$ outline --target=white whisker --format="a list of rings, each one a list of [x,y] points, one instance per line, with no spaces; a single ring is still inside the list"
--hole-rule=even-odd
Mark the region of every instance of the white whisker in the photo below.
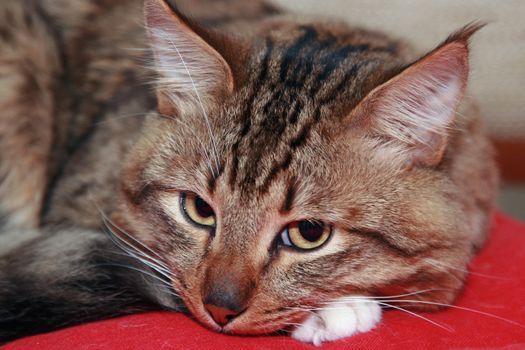
[[[110,220],[104,212],[100,210],[103,223],[109,232],[113,242],[129,256],[137,260],[171,281],[174,275],[163,262],[149,255],[129,242],[121,238],[112,228],[113,227],[117,229],[122,233],[145,249],[160,257],[161,256],[131,235],[123,230]],[[118,240],[113,240],[114,237]]]
[[[105,213],[101,211],[102,218],[105,225],[109,228],[107,224],[108,222],[112,226],[116,228],[127,237],[151,253],[155,255],[160,259],[164,259],[161,255],[154,251],[149,247],[128,233],[113,222]],[[125,244],[129,246],[135,250],[139,251],[163,268],[168,269],[168,268],[162,261],[152,257],[146,254],[142,251],[138,249],[130,243],[120,238],[119,235],[115,234],[116,237],[122,240]],[[115,232],[110,229],[112,233],[116,233]]]
[[[184,67],[189,78],[201,108],[205,122],[207,126],[211,142],[212,142],[212,150],[214,154],[215,160],[215,165],[217,173],[213,175],[219,174],[219,161],[217,148],[207,113],[205,109],[199,93],[191,74],[191,73],[176,44],[171,40],[169,40],[170,44],[174,47]]]
[[[122,251],[123,250],[125,254],[114,253],[114,254],[123,255],[121,256],[131,257],[141,262],[154,270],[170,280],[171,280],[172,275],[174,277],[176,276],[168,271],[167,272],[160,267],[136,255],[134,251],[128,251],[126,247],[122,246],[119,242],[115,242],[119,247]]]
[[[118,234],[110,227],[106,225],[106,227],[111,235],[110,237],[114,237],[118,239],[118,241],[113,241],[123,250],[129,254],[133,254],[133,256],[149,266],[153,265],[163,272],[167,273],[171,272],[159,261],[148,255],[143,251],[134,246],[128,242],[120,238]],[[141,256],[137,256],[138,253]],[[132,250],[128,249],[131,248]]]
[[[442,271],[446,269],[451,269],[467,273],[470,275],[478,276],[488,278],[500,280],[508,280],[510,279],[504,277],[496,276],[470,271],[468,269],[464,269],[452,266],[441,261],[439,261],[434,259],[426,258],[425,261],[438,269]]]
[[[168,282],[157,276],[149,272],[130,266],[121,264],[109,263],[107,264],[99,264],[96,266],[112,266],[124,268],[132,270],[148,276],[149,277],[153,278],[161,282],[167,286],[171,286]]]
[[[391,303],[398,303],[431,305],[461,310],[478,314],[505,322],[525,329],[525,325],[519,323],[509,319],[490,313],[466,307],[449,304],[430,301],[420,300],[402,299],[402,297],[421,294],[426,292],[440,290],[442,289],[429,289],[416,292],[389,296],[369,297],[351,297],[340,299],[337,302],[359,303],[376,302],[382,305],[403,311],[418,317],[424,318],[424,317],[411,311],[406,310],[398,305],[391,305]],[[308,312],[313,312],[321,310],[336,310],[343,309],[343,307],[338,307],[332,302],[327,302],[322,305],[335,305],[333,306],[315,307],[317,308],[299,306],[297,307],[289,307],[286,309],[297,310]],[[428,319],[424,319],[430,322],[435,323]]]
[[[452,327],[445,326],[437,322],[430,320],[430,319],[411,311],[410,311],[398,306],[391,305],[385,302],[377,302],[381,305],[389,307],[400,311],[405,312],[413,316],[424,320],[434,325],[450,332],[454,332],[455,331]]]
[[[401,298],[403,297],[417,295],[430,292],[437,291],[443,291],[447,289],[424,289],[426,290],[422,290],[403,294],[384,296],[353,296],[345,297],[338,300],[347,301],[351,301],[364,299],[379,300],[384,299]],[[329,304],[334,302],[326,302],[326,304]]]
[[[150,268],[166,278],[171,281],[172,277],[171,273],[167,273],[163,271],[163,269],[148,261],[135,254],[135,252],[129,251],[124,249],[127,254],[133,258],[134,258]]]
[[[205,144],[204,143],[194,130],[195,129],[187,124],[187,123],[183,122],[183,119],[178,119],[177,122],[178,123],[182,124],[186,129],[188,131],[192,134],[199,144],[202,150],[206,160],[207,165],[211,173],[214,174],[214,171],[211,158]]]
[[[448,304],[429,301],[415,300],[385,300],[385,302],[392,303],[392,302],[403,303],[403,302],[410,303],[418,304],[431,305],[446,307],[470,312],[475,313],[496,319],[518,326],[525,329],[525,326],[517,322],[489,313],[478,310],[460,306]]]

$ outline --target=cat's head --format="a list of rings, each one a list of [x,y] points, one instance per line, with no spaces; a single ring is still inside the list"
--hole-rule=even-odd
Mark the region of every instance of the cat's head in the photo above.
[[[121,206],[114,216],[115,225],[133,237],[129,242],[145,253],[139,257],[155,265],[161,278],[167,279],[196,318],[211,328],[240,333],[258,333],[278,330],[306,316],[305,308],[316,308],[335,298],[354,294],[367,295],[402,293],[433,289],[431,296],[449,301],[461,285],[463,272],[445,266],[464,266],[471,253],[457,205],[450,201],[456,190],[442,165],[456,109],[464,91],[468,72],[468,38],[478,27],[469,26],[411,65],[403,65],[400,45],[378,34],[350,29],[342,25],[279,18],[260,23],[248,39],[230,38],[200,28],[162,0],[146,0],[145,15],[159,77],[157,91],[159,116],[149,120],[123,174]]]

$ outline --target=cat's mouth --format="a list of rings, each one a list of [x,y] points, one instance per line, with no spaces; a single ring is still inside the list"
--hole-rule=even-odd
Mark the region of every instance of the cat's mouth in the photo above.
[[[250,316],[247,309],[246,318],[238,318],[227,324],[221,328],[221,332],[230,334],[245,335],[256,335],[271,334],[288,329],[296,324],[300,324],[306,318],[307,314],[303,312],[292,312],[285,314],[280,313],[273,315],[270,313],[265,315],[252,313]]]
[[[308,314],[303,311],[293,311],[283,312],[282,308],[277,308],[273,311],[269,310],[265,311],[260,311],[261,309],[253,305],[248,307],[234,315],[228,314],[228,311],[222,310],[218,310],[208,307],[202,302],[190,297],[186,298],[187,294],[182,297],[188,309],[194,318],[206,327],[216,332],[235,335],[252,335],[273,334],[284,329],[290,328],[290,325],[300,323]]]
[[[216,332],[235,335],[253,335],[274,334],[285,329],[289,329],[292,325],[300,323],[307,317],[307,313],[303,311],[279,312],[276,308],[275,313],[268,311],[262,313],[254,311],[256,307],[248,307],[237,315],[233,317],[226,317],[222,320],[220,315],[215,315],[208,310],[202,302],[197,306],[188,303],[188,308],[194,317],[205,326]]]

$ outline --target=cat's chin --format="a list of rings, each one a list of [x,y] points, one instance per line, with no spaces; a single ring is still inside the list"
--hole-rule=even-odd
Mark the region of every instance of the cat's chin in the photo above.
[[[372,330],[380,322],[382,313],[380,305],[377,301],[364,297],[342,298],[329,303],[313,312],[307,313],[296,313],[279,320],[272,319],[266,324],[259,319],[257,323],[250,320],[259,318],[249,317],[236,319],[219,330],[224,333],[240,335],[254,335],[271,334],[286,329],[294,339],[302,342],[311,343],[318,346],[325,342],[338,340]]]
[[[252,323],[248,324],[236,324],[232,323],[231,325],[227,325],[218,332],[223,333],[230,335],[239,336],[256,336],[289,335],[294,331],[295,327],[290,327],[289,325],[285,324],[266,325],[262,326],[259,324]],[[307,317],[301,317],[300,320],[302,321]]]
[[[309,313],[301,312],[280,318],[270,317],[266,320],[260,316],[254,316],[247,319],[240,319],[229,324],[224,329],[224,331],[231,334],[246,335],[266,335],[275,334],[279,332],[284,332],[288,334],[293,331],[297,324],[302,324],[307,318]]]
[[[274,316],[270,317],[266,315],[267,319],[266,321],[262,315],[256,315],[247,312],[224,326],[220,327],[204,309],[204,306],[200,311],[200,308],[190,307],[192,315],[202,324],[211,330],[221,333],[233,335],[245,335],[250,336],[275,334],[286,329],[286,333],[291,333],[297,324],[302,324],[308,317],[308,313],[302,312],[294,313],[293,315],[277,319]],[[294,328],[290,328],[290,325],[294,325]]]
[[[196,306],[189,300],[185,300],[185,304],[188,309],[193,317],[200,323],[209,329],[216,332],[224,332],[224,328],[219,326],[213,319],[205,310],[203,305]]]
[[[194,292],[192,293],[182,288],[175,287],[189,312],[197,321],[207,328],[216,332],[234,335],[249,335],[249,336],[274,334],[287,328],[287,332],[291,332],[290,325],[294,325],[302,324],[307,318],[309,313],[305,311],[297,311],[283,315],[280,317],[275,313],[264,312],[260,313],[256,311],[264,308],[253,306],[248,308],[240,315],[223,326],[218,325],[206,310],[203,303],[192,296],[201,294]]]
[[[280,331],[288,328],[287,332],[291,332],[289,325],[292,324],[300,324],[307,318],[307,314],[303,314],[290,318],[286,318],[286,320],[275,320],[275,318],[271,318],[266,322],[259,316],[240,317],[234,320],[222,327],[216,324],[210,316],[201,314],[197,316],[194,315],[203,325],[212,330],[218,332],[233,335],[245,335],[250,336],[275,334]]]
[[[233,320],[229,323],[222,327],[217,324],[204,308],[204,306],[195,306],[190,303],[186,302],[186,304],[192,316],[200,323],[207,328],[215,332],[233,335],[247,335],[251,336],[260,335],[266,335],[278,332],[279,331],[286,327],[287,323],[277,321],[266,323],[252,320],[259,320],[261,316],[251,315],[249,312],[242,316]],[[301,322],[306,318],[306,314],[293,318],[293,322]]]

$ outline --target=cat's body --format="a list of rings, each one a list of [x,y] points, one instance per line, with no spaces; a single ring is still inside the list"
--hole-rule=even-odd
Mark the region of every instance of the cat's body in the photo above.
[[[6,74],[2,81],[1,108],[5,111],[1,123],[3,157],[3,173],[11,174],[2,187],[7,194],[0,199],[2,217],[15,226],[30,227],[53,223],[79,224],[96,229],[100,228],[100,214],[93,205],[85,205],[90,198],[108,211],[111,207],[121,165],[127,148],[138,135],[144,116],[155,109],[152,72],[148,66],[151,61],[146,34],[142,22],[143,4],[142,0],[126,1],[51,1],[6,1],[1,6],[2,26],[2,64]],[[185,2],[188,8],[197,10],[197,18],[214,27],[246,26],[245,19],[252,20],[277,11],[256,1],[250,5],[240,1],[214,3],[209,1]],[[33,81],[33,74],[41,81]],[[30,179],[24,178],[30,172]],[[25,98],[32,102],[24,103]]]
[[[177,301],[155,280],[167,279],[195,317],[212,328],[237,333],[273,332],[308,315],[302,308],[318,308],[334,300],[347,325],[338,331],[329,329],[330,321],[309,320],[295,332],[296,338],[316,343],[368,330],[380,319],[379,304],[367,301],[356,309],[343,297],[417,293],[420,300],[451,303],[462,287],[468,261],[484,240],[494,200],[497,177],[492,154],[475,109],[465,107],[455,120],[422,120],[439,107],[441,115],[454,115],[466,81],[467,40],[474,30],[468,28],[407,69],[411,56],[405,45],[380,34],[350,28],[342,24],[286,16],[264,3],[241,1],[185,1],[176,3],[193,11],[198,22],[239,34],[235,41],[191,23],[161,1],[146,0],[146,20],[155,55],[146,50],[148,38],[141,22],[143,1],[4,1],[0,6],[0,73],[0,148],[0,213],[3,220],[0,249],[0,341],[78,322],[159,307],[178,308]],[[414,99],[428,109],[417,127],[412,122],[374,124],[364,119],[385,108],[375,104],[386,94],[396,101],[396,82],[436,72],[426,94],[438,94],[447,108],[435,105],[414,93]],[[280,231],[290,223],[304,219],[324,221],[330,228],[330,239],[311,252],[298,252],[282,245]],[[188,224],[178,208],[183,193],[196,193],[213,207],[214,227],[211,232]],[[106,235],[98,234],[104,221],[136,259],[124,258]],[[156,109],[154,81],[158,81],[158,114],[144,117]],[[148,279],[122,265],[149,272]],[[158,74],[145,67],[155,60]],[[459,76],[448,87],[450,71]],[[433,308],[428,304],[413,304],[415,308]]]

